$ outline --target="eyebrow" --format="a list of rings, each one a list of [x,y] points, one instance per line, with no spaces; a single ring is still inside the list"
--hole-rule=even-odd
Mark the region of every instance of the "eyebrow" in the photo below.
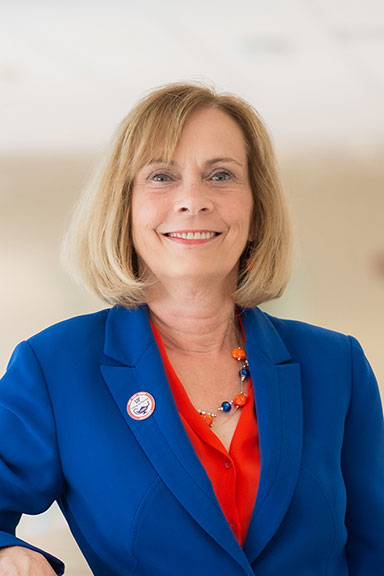
[[[237,164],[239,166],[243,168],[243,164],[233,158],[229,157],[215,157],[205,162],[205,166],[210,167],[218,163],[224,162]],[[172,160],[168,162],[167,162],[160,158],[156,158],[151,160],[147,163],[147,167],[148,166],[155,164],[163,164],[172,166],[176,166],[178,164]]]
[[[225,162],[230,163],[234,163],[241,167],[243,167],[243,164],[233,158],[229,157],[216,157],[218,158],[214,158],[206,162],[207,167],[208,166],[211,166],[217,163]]]

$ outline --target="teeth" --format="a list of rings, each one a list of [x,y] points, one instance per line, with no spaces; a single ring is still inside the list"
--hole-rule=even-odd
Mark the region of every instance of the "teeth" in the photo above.
[[[176,232],[178,233],[169,233],[168,236],[170,237],[184,239],[192,240],[207,239],[213,238],[216,234],[215,232],[194,232],[196,233],[191,232],[185,233],[187,232],[180,232],[182,233]]]

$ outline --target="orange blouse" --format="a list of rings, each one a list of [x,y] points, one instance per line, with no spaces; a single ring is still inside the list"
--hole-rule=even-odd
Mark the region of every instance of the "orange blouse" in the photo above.
[[[242,410],[235,432],[232,439],[229,452],[211,429],[203,420],[192,404],[182,384],[176,374],[169,360],[160,335],[156,327],[152,324],[153,332],[161,354],[166,373],[180,416],[194,448],[211,481],[215,494],[224,514],[240,545],[244,545],[254,506],[258,487],[260,471],[260,455],[257,422],[254,407],[254,397],[251,379],[248,380],[248,399]]]

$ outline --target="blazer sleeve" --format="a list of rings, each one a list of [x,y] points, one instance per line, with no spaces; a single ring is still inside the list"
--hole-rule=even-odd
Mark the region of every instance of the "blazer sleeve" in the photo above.
[[[15,532],[22,513],[38,514],[46,510],[64,491],[64,482],[59,459],[54,418],[46,382],[35,353],[28,342],[22,342],[14,351],[5,374],[0,381],[0,547],[17,545],[24,546],[42,553],[51,564],[58,575],[64,574],[64,566],[62,562],[49,554],[17,538]]]
[[[349,410],[346,421],[342,459],[343,471],[347,493],[347,501],[346,524],[348,532],[347,555],[350,576],[379,576],[383,574],[384,560],[384,435],[382,405],[376,380],[371,368],[358,342],[351,336],[352,364],[352,389]]]

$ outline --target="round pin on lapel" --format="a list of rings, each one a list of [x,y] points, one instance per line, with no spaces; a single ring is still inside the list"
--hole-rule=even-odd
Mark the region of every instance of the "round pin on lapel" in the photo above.
[[[142,391],[134,394],[129,400],[127,404],[127,412],[130,417],[136,420],[144,420],[151,416],[155,409],[155,401],[153,396],[150,393]]]

